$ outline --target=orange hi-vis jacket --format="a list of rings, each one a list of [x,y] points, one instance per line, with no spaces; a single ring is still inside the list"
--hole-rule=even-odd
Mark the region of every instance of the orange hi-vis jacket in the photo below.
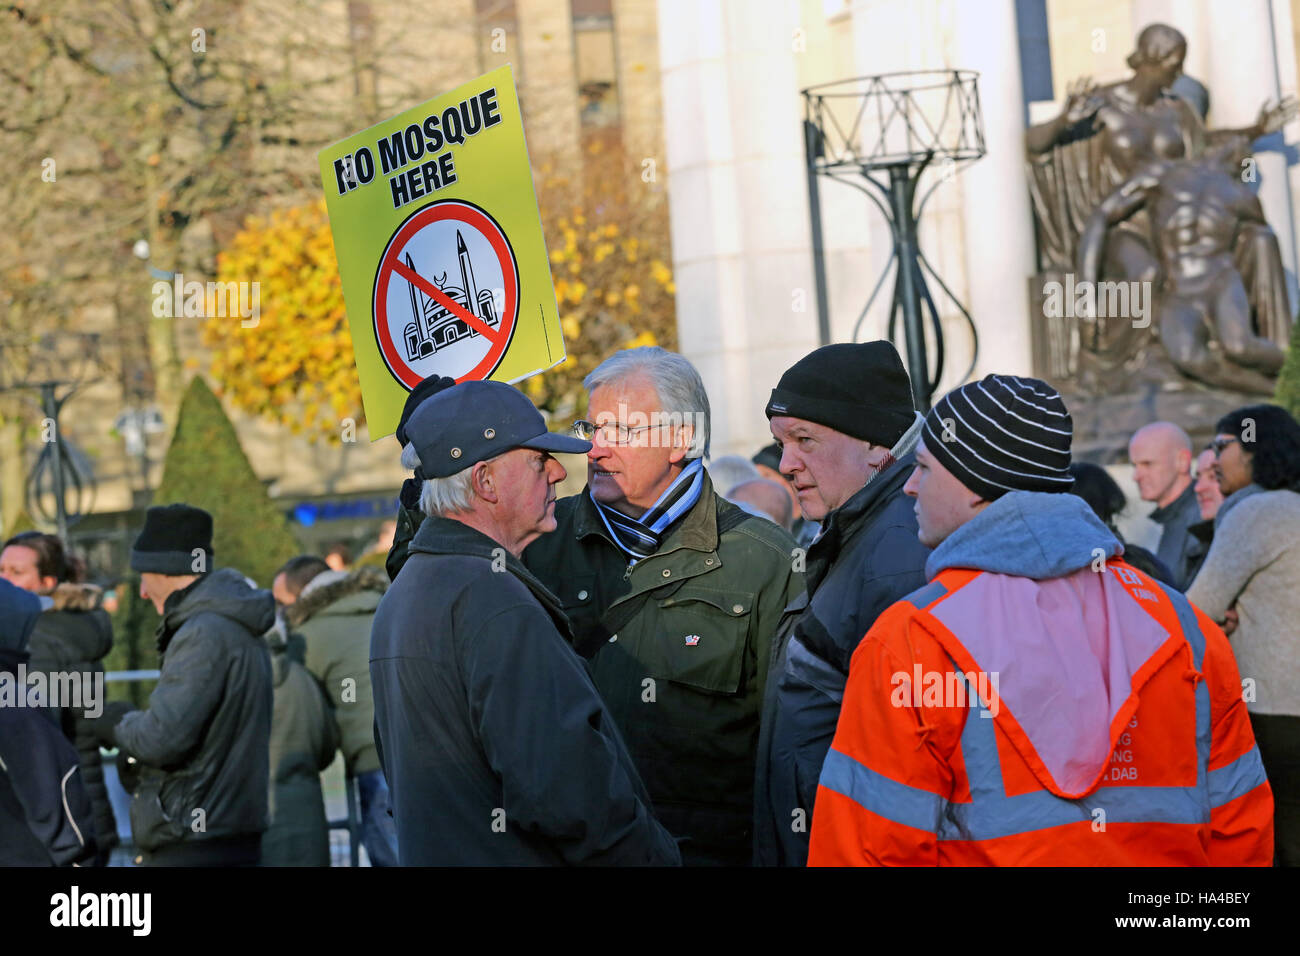
[[[972,559],[968,533],[962,557],[1003,571],[946,566],[941,549],[931,556],[932,582],[886,610],[854,653],[837,731],[822,772],[813,816],[809,865],[1269,865],[1273,854],[1273,801],[1248,719],[1235,659],[1223,631],[1184,597],[1115,559],[1036,579],[1006,572],[1008,566],[1043,555]],[[987,517],[1006,522],[1019,550],[1034,538],[1035,509],[1055,510],[1068,495],[1032,495],[1059,502],[1015,501]],[[1067,545],[1048,539],[1041,550],[1059,573]],[[1077,536],[1088,555],[1101,524]]]

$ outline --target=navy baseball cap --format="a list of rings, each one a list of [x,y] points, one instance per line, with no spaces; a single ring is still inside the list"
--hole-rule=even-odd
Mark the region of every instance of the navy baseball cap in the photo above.
[[[420,459],[423,472],[428,478],[447,477],[512,449],[521,447],[551,452],[584,454],[593,446],[588,441],[548,431],[543,417],[530,400],[514,387],[495,381],[466,381],[440,391],[421,402],[407,421],[406,432]]]

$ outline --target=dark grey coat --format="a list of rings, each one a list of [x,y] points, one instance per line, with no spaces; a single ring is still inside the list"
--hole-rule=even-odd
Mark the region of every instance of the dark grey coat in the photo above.
[[[252,589],[239,572],[223,567],[168,598],[157,635],[162,672],[146,709],[127,714],[115,727],[117,745],[144,765],[131,808],[133,840],[143,850],[222,837],[255,836],[267,829],[272,681],[269,653],[261,637],[274,623],[274,601],[269,591]]]
[[[879,615],[890,605],[926,583],[924,565],[930,551],[918,542],[914,502],[901,491],[916,462],[911,452],[864,487],[825,520],[822,533],[807,550],[806,592],[786,609],[773,645],[774,661],[765,697],[755,785],[755,864],[804,866],[808,855],[808,835],[819,776],[836,728],[851,655]]]
[[[370,665],[375,699],[376,742],[390,789],[401,865],[678,864],[676,842],[652,815],[648,796],[619,734],[576,653],[568,645],[568,623],[556,598],[515,558],[488,537],[454,520],[426,517],[410,544],[407,562],[379,605],[372,634]]]
[[[1172,572],[1174,587],[1186,592],[1204,556],[1199,541],[1189,530],[1191,526],[1197,524],[1202,520],[1193,484],[1189,484],[1177,499],[1164,508],[1157,508],[1150,515],[1150,519],[1163,527],[1156,555]]]

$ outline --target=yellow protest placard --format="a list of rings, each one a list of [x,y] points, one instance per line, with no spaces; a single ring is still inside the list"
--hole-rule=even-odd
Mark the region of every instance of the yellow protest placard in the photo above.
[[[507,65],[320,151],[319,160],[365,410],[372,440],[393,433],[409,390],[429,375],[448,375],[459,381],[489,379],[513,383],[562,362],[565,351],[511,67]]]

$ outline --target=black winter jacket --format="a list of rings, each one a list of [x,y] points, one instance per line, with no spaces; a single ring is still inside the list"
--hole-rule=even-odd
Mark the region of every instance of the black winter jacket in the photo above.
[[[864,487],[825,519],[822,533],[807,550],[806,592],[786,609],[773,646],[774,661],[765,697],[755,785],[755,862],[759,865],[805,866],[816,788],[835,731],[852,654],[878,616],[890,605],[926,583],[924,565],[930,551],[920,543],[913,501],[901,491],[916,463],[911,452]]]
[[[52,607],[40,614],[29,644],[31,659],[28,671],[71,672],[93,676],[104,673],[103,660],[112,647],[113,634],[111,620],[101,606],[102,590],[94,585],[63,583],[51,593]],[[82,780],[93,806],[95,839],[102,853],[119,844],[117,825],[105,784],[99,740],[91,730],[91,722],[85,715],[85,711],[65,708],[58,714],[64,734],[75,746],[79,755]]]
[[[147,709],[128,714],[115,726],[118,745],[144,765],[130,812],[134,842],[143,850],[216,838],[260,835],[268,826],[269,744],[273,686],[269,653],[261,637],[274,623],[274,601],[269,591],[252,589],[239,572],[223,567],[168,597],[157,635],[162,672]]]
[[[376,610],[370,654],[379,756],[390,788],[401,865],[677,864],[680,858],[674,840],[652,815],[648,796],[621,738],[577,654],[568,645],[569,627],[557,599],[512,555],[488,537],[454,520],[426,517],[413,538],[405,565]]]
[[[96,849],[91,803],[80,778],[77,753],[43,709],[17,705],[17,699],[8,696],[21,690],[16,684],[17,665],[27,662],[28,652],[0,647],[0,699],[0,866],[39,866],[87,864],[93,861]]]

